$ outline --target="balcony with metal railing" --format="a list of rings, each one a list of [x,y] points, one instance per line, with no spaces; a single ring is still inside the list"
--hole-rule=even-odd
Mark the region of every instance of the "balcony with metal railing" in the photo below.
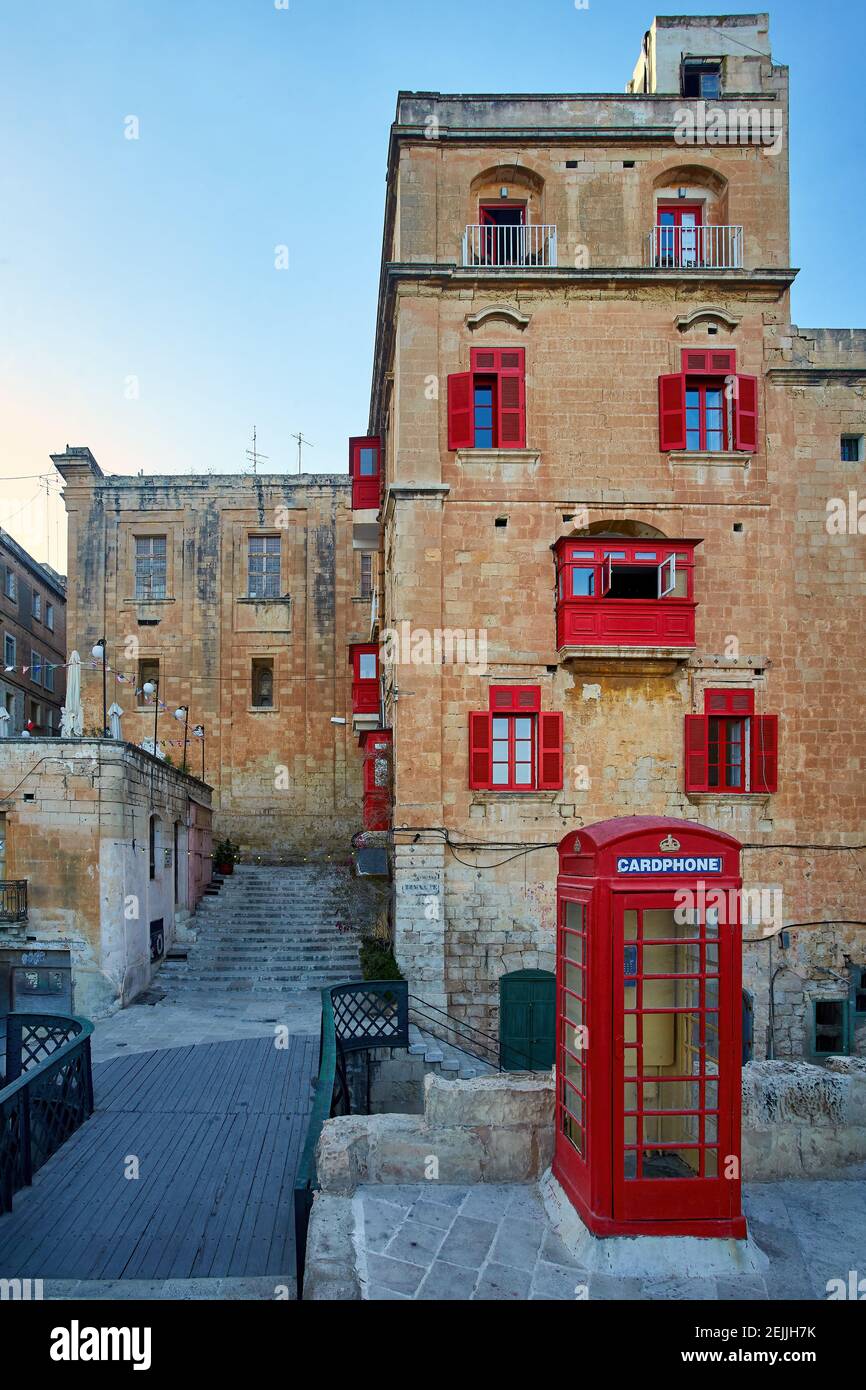
[[[28,880],[0,880],[0,924],[23,922],[27,920],[28,912]]]
[[[651,268],[705,270],[728,269],[741,269],[743,265],[743,226],[723,225],[703,226],[657,226],[645,237],[644,252],[644,265]]]
[[[482,267],[488,269],[503,269],[532,267],[553,268],[557,267],[557,226],[547,224],[511,225],[471,224],[466,227],[463,238],[462,257],[463,267]]]

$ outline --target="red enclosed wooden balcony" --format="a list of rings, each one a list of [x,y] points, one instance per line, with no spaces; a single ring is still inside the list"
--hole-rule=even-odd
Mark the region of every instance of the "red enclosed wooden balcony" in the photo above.
[[[391,753],[392,731],[381,729],[362,731],[359,741],[363,754],[363,820],[364,828],[371,831],[388,830],[391,823]]]
[[[352,482],[352,510],[378,510],[380,498],[381,458],[381,440],[377,437],[352,437],[350,441],[349,469]]]
[[[352,713],[353,725],[356,729],[374,727],[379,723],[380,703],[379,658],[379,648],[377,643],[352,643],[349,649],[349,659],[352,666]]]
[[[585,538],[563,537],[553,547],[557,570],[557,645],[561,659],[607,656],[684,659],[695,646],[694,551],[700,540],[639,539],[617,536]]]

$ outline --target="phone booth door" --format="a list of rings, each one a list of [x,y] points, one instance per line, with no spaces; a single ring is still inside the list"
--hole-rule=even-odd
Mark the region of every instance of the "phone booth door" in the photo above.
[[[718,911],[679,908],[673,891],[614,894],[613,1015],[613,1207],[615,1219],[682,1221],[731,1217],[738,1211],[739,1184],[726,1169],[726,1162],[736,1151],[733,1130],[734,1097],[730,1060],[740,1040],[732,1034],[735,1015],[730,982],[739,978],[732,958],[734,933],[719,925]]]
[[[588,1058],[589,1001],[588,916],[590,908],[590,894],[569,888],[560,893],[558,909],[557,978],[557,1052],[556,1059],[557,1093],[556,1103],[557,1153],[566,1185],[586,1199],[589,1195],[589,1105]],[[600,1020],[594,1017],[592,1027],[600,1027]]]

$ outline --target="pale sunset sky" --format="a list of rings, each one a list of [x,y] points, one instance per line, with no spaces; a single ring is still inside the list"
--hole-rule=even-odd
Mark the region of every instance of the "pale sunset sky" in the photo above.
[[[3,0],[0,99],[0,524],[40,559],[66,570],[65,515],[49,460],[65,444],[89,445],[105,473],[243,471],[254,424],[266,472],[296,469],[298,430],[315,444],[305,455],[306,471],[346,471],[347,436],[366,431],[388,133],[398,90],[622,92],[655,11],[645,0],[531,0],[501,0],[493,7],[452,0],[290,0],[286,9],[269,0]],[[858,233],[864,212],[863,7],[835,0],[786,0],[770,8],[773,57],[791,67],[792,264],[803,268],[794,293],[794,318],[801,326],[860,327],[866,322]],[[288,247],[289,269],[275,269],[275,246]],[[675,13],[712,13],[713,6],[676,4]]]

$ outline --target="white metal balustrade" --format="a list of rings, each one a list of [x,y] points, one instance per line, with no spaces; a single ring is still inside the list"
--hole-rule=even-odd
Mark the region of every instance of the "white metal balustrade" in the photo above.
[[[645,244],[645,264],[651,267],[674,269],[741,269],[743,262],[743,226],[724,225],[712,226],[685,226],[657,226],[647,236]]]
[[[467,226],[463,238],[463,267],[528,267],[535,266],[553,268],[557,267],[557,229],[555,225],[509,225],[473,224]]]

